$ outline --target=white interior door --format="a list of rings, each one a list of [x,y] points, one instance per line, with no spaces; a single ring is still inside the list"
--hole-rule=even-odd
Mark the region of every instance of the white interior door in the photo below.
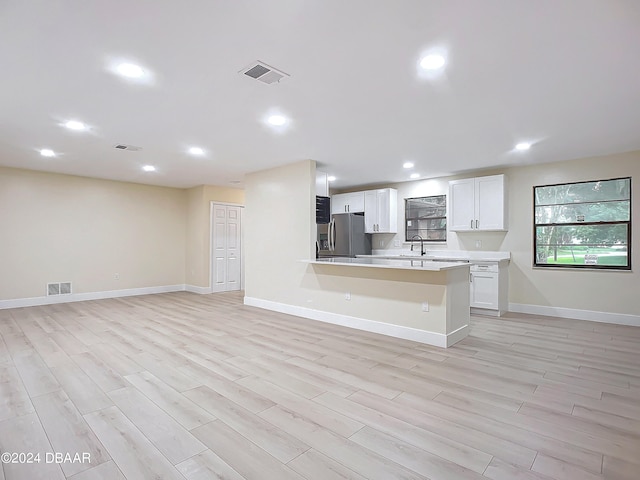
[[[212,238],[212,292],[232,291],[241,289],[242,240],[241,229],[242,207],[219,204],[214,204],[212,218],[213,227]]]

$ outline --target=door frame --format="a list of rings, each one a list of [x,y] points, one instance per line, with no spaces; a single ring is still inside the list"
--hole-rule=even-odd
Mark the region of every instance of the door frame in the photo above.
[[[215,258],[214,251],[213,233],[214,227],[214,206],[217,205],[237,207],[240,207],[240,228],[241,232],[240,239],[240,259],[241,263],[240,280],[240,287],[243,292],[244,290],[244,281],[245,277],[244,272],[244,265],[245,261],[244,257],[244,233],[243,214],[245,206],[241,204],[229,202],[210,201],[209,224],[209,288],[209,293],[214,293],[214,263]]]

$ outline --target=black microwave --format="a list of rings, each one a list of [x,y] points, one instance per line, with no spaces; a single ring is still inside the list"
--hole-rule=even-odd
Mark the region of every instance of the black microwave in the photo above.
[[[331,217],[330,201],[330,197],[320,196],[316,196],[316,224],[326,224],[330,223]]]

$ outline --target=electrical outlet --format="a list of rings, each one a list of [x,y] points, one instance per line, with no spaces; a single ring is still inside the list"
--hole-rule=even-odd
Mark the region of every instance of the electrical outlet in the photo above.
[[[379,247],[382,248],[384,247],[384,243],[383,240],[379,240]]]
[[[475,245],[476,249],[480,249],[482,246],[482,241],[480,240],[476,240]]]
[[[345,300],[347,300],[347,301],[351,300],[351,293],[349,292],[345,292]]]
[[[119,273],[115,273],[114,275],[114,279],[117,280],[119,280],[120,276]]]
[[[426,302],[422,302],[422,311],[424,312],[428,312],[429,310],[429,303],[425,301]]]

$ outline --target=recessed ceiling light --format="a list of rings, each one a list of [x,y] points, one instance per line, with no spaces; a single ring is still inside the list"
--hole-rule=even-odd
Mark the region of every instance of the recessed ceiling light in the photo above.
[[[141,168],[146,172],[151,172],[156,171],[156,167],[155,167],[151,165],[146,165]]]
[[[41,155],[45,157],[53,157],[55,156],[55,152],[53,150],[49,149],[41,149],[40,152]]]
[[[286,124],[287,122],[287,118],[281,115],[272,115],[268,117],[267,122],[272,125],[275,126],[282,126]]]
[[[204,153],[205,153],[203,149],[199,147],[192,147],[190,148],[189,148],[188,152],[193,155],[204,155]]]
[[[420,174],[416,173],[412,173],[409,178],[416,179],[420,177]]]
[[[334,176],[328,176],[327,179],[329,182],[332,182],[336,180],[336,177]]]
[[[445,60],[443,56],[435,54],[431,54],[422,58],[420,62],[420,67],[425,70],[437,70],[443,67],[445,63]]]
[[[410,162],[406,162],[403,164],[403,168],[408,169],[410,169],[414,167],[414,163]]]
[[[518,143],[515,147],[516,150],[523,151],[530,149],[531,145],[530,143],[522,142],[523,143]]]
[[[87,129],[88,127],[82,122],[74,120],[70,120],[65,123],[64,126],[69,129],[79,131],[83,131]]]
[[[130,78],[141,78],[146,72],[138,65],[130,63],[120,63],[116,68],[117,73],[125,77]]]

